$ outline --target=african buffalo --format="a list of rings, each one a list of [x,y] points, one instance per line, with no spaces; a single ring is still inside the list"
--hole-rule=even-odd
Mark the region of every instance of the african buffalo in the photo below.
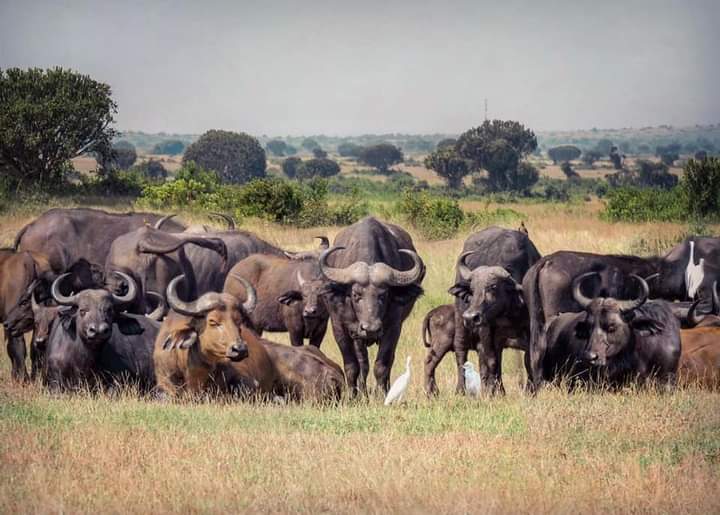
[[[238,284],[233,275],[247,278],[257,291],[258,305],[251,315],[251,327],[261,335],[263,331],[274,332],[288,332],[293,346],[302,346],[304,338],[309,338],[309,344],[319,348],[326,333],[329,317],[323,296],[325,282],[316,259],[291,260],[284,257],[258,254],[254,254],[238,262],[232,269],[225,282],[224,291],[244,299],[244,288],[238,288]]]
[[[683,300],[688,298],[688,286],[685,282],[685,273],[690,257],[690,242],[694,242],[694,262],[704,259],[704,277],[697,295],[709,300],[712,294],[712,284],[720,279],[720,239],[716,238],[691,236],[676,246],[661,258],[657,260],[657,279],[651,282],[653,296],[669,300]]]
[[[560,313],[573,313],[583,311],[573,294],[572,285],[573,279],[588,272],[596,272],[592,277],[592,281],[586,281],[583,286],[590,297],[627,298],[635,294],[632,284],[624,279],[632,273],[645,278],[657,273],[659,260],[641,258],[633,256],[605,255],[578,252],[560,251],[541,258],[528,271],[522,281],[523,292],[529,315],[530,335],[528,345],[530,372],[529,388],[536,391],[541,383],[541,369],[547,347],[545,329],[550,318]]]
[[[8,355],[12,365],[12,377],[17,380],[23,380],[28,378],[25,362],[26,354],[26,346],[22,335],[32,327],[32,316],[31,299],[35,288],[44,286],[39,282],[52,278],[48,262],[44,255],[33,252],[18,252],[2,249],[0,253],[0,319],[3,323]]]
[[[58,209],[49,210],[32,222],[21,229],[16,237],[14,249],[18,250],[38,252],[47,255],[51,269],[57,275],[71,271],[74,273],[72,290],[101,286],[103,268],[112,243],[119,236],[145,225],[158,222],[162,216],[151,213],[110,213],[100,210],[84,208]],[[164,229],[175,232],[183,231],[184,226],[165,217]]]
[[[422,293],[421,283],[425,273],[425,266],[416,252],[409,234],[398,226],[382,222],[372,217],[367,217],[341,231],[337,236],[332,247],[323,252],[319,258],[321,272],[328,281],[328,292],[325,296],[332,323],[334,336],[342,354],[347,381],[354,395],[357,391],[366,392],[366,382],[369,371],[368,345],[380,343],[374,368],[377,387],[387,393],[396,348],[403,322],[410,313],[417,299]]]
[[[698,316],[696,312],[700,299],[693,304],[688,313],[689,325],[693,328],[681,330],[682,350],[678,374],[680,383],[684,385],[695,385],[712,389],[720,389],[720,302],[717,289],[717,282],[714,282],[712,290],[712,311],[705,315]]]
[[[680,327],[667,302],[661,300],[648,302],[649,288],[645,280],[636,275],[630,275],[640,287],[640,295],[633,299],[625,300],[601,296],[587,297],[583,292],[583,283],[597,276],[597,272],[588,272],[574,279],[571,287],[574,299],[583,311],[579,313],[562,313],[551,318],[547,325],[547,347],[540,372],[542,379],[549,381],[557,378],[559,374],[567,374],[574,380],[589,379],[613,386],[621,386],[633,381],[655,380],[662,384],[671,385],[676,384],[678,364],[681,350]]]
[[[540,259],[540,254],[525,232],[490,227],[471,235],[466,241],[456,267],[456,282],[448,291],[455,296],[455,326],[454,349],[456,357],[458,378],[457,387],[458,394],[464,392],[464,372],[463,365],[467,360],[468,349],[477,349],[479,360],[479,372],[483,386],[491,393],[504,393],[502,378],[502,350],[507,347],[527,350],[528,328],[528,315],[523,296],[521,283],[528,269]]]
[[[262,339],[261,341],[277,369],[281,389],[278,393],[291,400],[313,400],[317,401],[338,400],[342,395],[345,384],[345,378],[340,366],[331,360],[318,349],[312,346],[292,347]]]
[[[155,383],[152,354],[154,342],[159,328],[159,323],[146,317],[121,313],[122,307],[132,301],[138,290],[131,277],[116,271],[127,283],[127,292],[123,297],[103,289],[84,290],[69,296],[60,293],[60,284],[70,274],[63,274],[54,281],[51,290],[52,297],[60,306],[57,320],[53,325],[47,345],[43,375],[43,383],[51,389],[78,388],[84,385],[112,387],[119,382],[136,384],[143,392],[151,389]]]
[[[222,362],[239,362],[249,357],[249,346],[241,336],[236,321],[236,312],[243,316],[251,313],[256,306],[256,297],[254,289],[251,284],[240,276],[234,276],[246,289],[248,298],[243,304],[235,296],[225,293],[207,292],[193,302],[183,302],[178,296],[177,285],[186,278],[182,274],[171,281],[167,289],[167,297],[172,311],[163,324],[157,336],[153,355],[158,392],[160,396],[175,396],[180,389],[196,394],[211,387],[218,367]]]

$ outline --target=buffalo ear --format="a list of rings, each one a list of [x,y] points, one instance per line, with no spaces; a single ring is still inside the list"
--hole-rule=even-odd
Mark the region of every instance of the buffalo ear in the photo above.
[[[664,329],[664,324],[660,321],[645,317],[640,316],[632,319],[630,323],[633,330],[641,335],[650,336],[661,333]]]
[[[467,301],[468,298],[472,296],[472,294],[468,283],[464,282],[458,282],[447,291],[452,295],[459,298],[464,301]]]
[[[290,305],[294,302],[302,300],[302,296],[301,292],[295,290],[291,290],[286,292],[278,297],[277,300],[280,303],[286,305]]]
[[[114,322],[118,327],[119,331],[124,335],[128,336],[137,335],[143,334],[144,329],[136,319],[121,314],[116,316]]]
[[[74,306],[61,306],[58,311],[58,315],[60,319],[63,329],[67,332],[73,334],[73,338],[74,337],[76,325],[76,316],[77,308]]]

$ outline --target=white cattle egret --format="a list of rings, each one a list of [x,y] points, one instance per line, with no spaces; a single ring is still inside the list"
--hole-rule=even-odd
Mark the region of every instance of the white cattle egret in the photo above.
[[[478,372],[474,370],[473,364],[468,361],[466,361],[463,366],[464,372],[465,384],[465,388],[466,392],[472,396],[478,396],[480,392],[481,388],[481,378]]]
[[[386,406],[400,401],[408,387],[410,379],[410,366],[411,358],[409,355],[406,359],[406,371],[395,380],[387,394],[384,403]]]
[[[694,248],[695,242],[690,240],[690,254],[688,264],[686,269],[685,278],[687,292],[689,299],[694,299],[703,281],[704,275],[704,263],[705,261],[702,257],[699,262],[696,266],[694,259]]]

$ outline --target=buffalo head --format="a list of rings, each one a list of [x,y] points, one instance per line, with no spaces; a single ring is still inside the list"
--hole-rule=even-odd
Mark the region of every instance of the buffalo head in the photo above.
[[[464,326],[469,329],[489,324],[505,313],[513,312],[521,308],[524,304],[521,287],[504,268],[497,266],[481,266],[471,270],[466,263],[467,258],[476,251],[471,251],[463,254],[459,257],[457,268],[461,281],[450,288],[449,292],[460,300],[465,308],[462,315]]]
[[[112,326],[115,319],[116,308],[128,304],[134,300],[138,289],[133,279],[121,272],[112,272],[124,280],[127,285],[127,293],[121,296],[103,289],[96,289],[84,290],[76,294],[65,296],[60,291],[60,286],[65,278],[72,274],[63,274],[54,281],[51,288],[51,295],[58,305],[71,307],[70,313],[64,313],[70,316],[75,325],[75,329],[83,342],[92,347],[99,347],[110,339],[112,332]]]
[[[647,301],[649,290],[647,282],[642,278],[636,275],[629,276],[639,283],[641,289],[640,294],[636,299],[628,300],[620,300],[602,297],[588,298],[582,292],[582,282],[597,272],[589,272],[574,279],[572,286],[573,297],[587,313],[584,321],[579,323],[576,328],[576,335],[580,338],[588,341],[587,349],[581,359],[595,365],[604,366],[627,348],[633,340],[633,331],[639,329],[651,329],[645,326],[655,322],[637,317],[634,312]]]
[[[213,364],[223,361],[240,361],[248,356],[247,343],[242,339],[238,325],[238,320],[242,320],[250,314],[257,304],[256,292],[250,283],[238,275],[230,274],[243,284],[247,292],[247,299],[243,304],[232,294],[208,292],[192,302],[181,301],[176,290],[179,283],[185,278],[182,274],[171,281],[167,289],[167,297],[170,307],[176,312],[187,317],[181,324],[174,324],[162,344],[163,350],[182,349],[189,349],[196,345],[204,359],[209,363]]]
[[[32,305],[34,292],[40,285],[40,281],[34,279],[21,294],[14,306],[9,309],[4,325],[5,331],[14,337],[19,337],[32,328],[33,324],[33,314]]]
[[[344,247],[333,247],[322,252],[319,258],[320,269],[324,277],[334,284],[343,287],[344,296],[348,297],[357,321],[357,325],[354,336],[371,341],[377,340],[382,334],[382,321],[390,301],[391,288],[409,287],[422,277],[424,270],[424,265],[418,254],[412,250],[400,249],[399,252],[408,256],[413,260],[414,264],[410,270],[399,270],[381,262],[370,265],[364,262],[358,261],[344,268],[333,268],[328,265],[327,260],[332,253],[344,249]],[[402,302],[402,298],[395,298],[392,302]]]
[[[277,298],[278,302],[286,305],[290,305],[296,302],[302,302],[303,308],[303,317],[309,319],[321,318],[327,315],[325,304],[321,296],[325,290],[325,282],[323,277],[319,276],[308,279],[304,278],[301,271],[297,269],[296,276],[297,290],[289,290]]]

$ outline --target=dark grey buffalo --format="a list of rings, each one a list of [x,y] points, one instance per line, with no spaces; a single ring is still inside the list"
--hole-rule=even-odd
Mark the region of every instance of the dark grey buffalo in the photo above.
[[[691,255],[689,243],[693,242],[693,260],[695,264],[699,264],[700,260],[704,261],[704,270],[702,283],[697,293],[697,297],[708,300],[702,304],[704,308],[710,308],[707,304],[712,295],[712,285],[720,279],[720,239],[708,237],[693,237],[688,238],[681,243],[677,245],[661,258],[655,258],[657,265],[657,277],[650,282],[652,296],[670,300],[684,300],[688,298],[688,286],[685,281],[685,274]]]
[[[529,314],[530,334],[528,346],[531,379],[529,386],[535,391],[542,381],[541,368],[547,348],[546,325],[550,318],[561,313],[576,313],[584,310],[573,295],[571,282],[577,277],[590,272],[595,272],[591,278],[583,283],[584,293],[589,297],[629,298],[635,295],[637,287],[625,278],[632,274],[647,278],[658,272],[659,262],[656,258],[647,259],[633,256],[611,255],[602,255],[578,252],[560,251],[544,257],[535,263],[527,273],[522,282],[524,296]]]
[[[455,332],[453,345],[457,362],[458,381],[457,392],[464,392],[464,364],[470,349],[477,350],[479,361],[479,373],[485,391],[504,393],[502,378],[502,350],[509,347],[526,350],[529,324],[527,311],[522,292],[521,282],[528,269],[541,257],[526,232],[491,227],[470,235],[466,241],[456,267],[456,282],[448,291],[455,296]],[[436,393],[434,370],[442,357],[431,352],[433,357],[426,362],[426,385],[430,387],[429,393]]]
[[[367,217],[341,231],[337,236],[332,247],[322,253],[319,259],[321,270],[328,282],[328,292],[325,296],[332,323],[333,333],[343,356],[346,378],[353,392],[366,391],[366,382],[369,371],[368,346],[379,342],[379,347],[374,367],[374,373],[378,388],[384,392],[388,390],[391,370],[403,322],[410,313],[417,299],[422,293],[421,283],[425,273],[424,263],[416,252],[410,235],[398,226],[382,222],[372,217]]]
[[[178,275],[185,275],[181,294],[186,298],[193,298],[199,291],[203,292],[220,289],[223,283],[218,277],[223,277],[227,264],[227,248],[221,239],[186,233],[169,233],[148,226],[144,226],[120,236],[113,242],[106,260],[107,284],[111,290],[121,294],[124,281],[112,276],[111,271],[115,270],[123,272],[132,278],[139,290],[134,302],[126,307],[131,313],[142,314],[148,311],[146,292],[151,291],[165,292],[171,280]],[[201,247],[206,253],[200,255],[204,260],[197,259],[198,255],[194,253],[192,260],[189,254],[192,247]]]
[[[241,259],[255,253],[282,255],[282,251],[251,233],[245,231],[187,232],[172,234],[149,227],[144,227],[118,237],[113,243],[106,261],[106,271],[115,270],[123,271],[135,279],[141,292],[149,290],[165,292],[170,281],[179,274],[185,275],[185,279],[179,288],[179,296],[184,299],[195,298],[210,291],[221,291],[230,268]],[[142,304],[146,296],[140,295],[137,302],[128,308],[131,312],[142,314],[150,309]],[[110,284],[116,289],[119,284]]]
[[[72,271],[74,275],[72,288],[76,291],[85,288],[98,286],[103,282],[102,272],[111,244],[118,236],[148,224],[154,224],[162,219],[161,215],[150,213],[109,213],[101,210],[83,208],[51,209],[20,230],[15,239],[15,249],[38,252],[47,255],[51,269],[57,275]],[[170,231],[181,231],[185,228],[181,224],[164,217],[163,229]]]
[[[329,317],[323,294],[325,290],[325,280],[321,273],[317,259],[309,257],[301,260],[269,255],[255,254],[240,261],[232,269],[225,282],[224,291],[241,299],[245,298],[245,288],[235,277],[239,276],[247,279],[256,290],[258,299],[257,306],[251,315],[251,327],[261,335],[263,331],[274,332],[288,332],[292,346],[302,346],[305,338],[309,339],[310,344],[319,348],[326,333]]]
[[[121,312],[122,307],[132,301],[137,292],[134,281],[125,274],[117,273],[127,284],[127,292],[123,297],[103,289],[85,290],[67,297],[60,292],[60,284],[68,275],[62,275],[53,283],[51,291],[52,297],[60,306],[57,321],[53,323],[47,345],[43,375],[43,383],[52,389],[92,387],[109,387],[126,382],[135,384],[145,392],[154,386],[153,347],[160,324],[144,316],[129,315]]]
[[[578,313],[563,313],[550,318],[547,325],[547,347],[541,369],[543,380],[550,381],[562,376],[570,378],[571,384],[579,380],[591,380],[615,387],[625,385],[633,381],[643,382],[651,380],[670,386],[675,384],[681,351],[680,326],[666,301],[648,301],[649,287],[643,279],[636,275],[629,276],[640,286],[640,294],[632,300],[619,300],[615,298],[598,296],[588,297],[582,291],[584,282],[594,279],[596,272],[589,272],[578,277],[573,281],[572,290],[574,299],[584,310]]]

